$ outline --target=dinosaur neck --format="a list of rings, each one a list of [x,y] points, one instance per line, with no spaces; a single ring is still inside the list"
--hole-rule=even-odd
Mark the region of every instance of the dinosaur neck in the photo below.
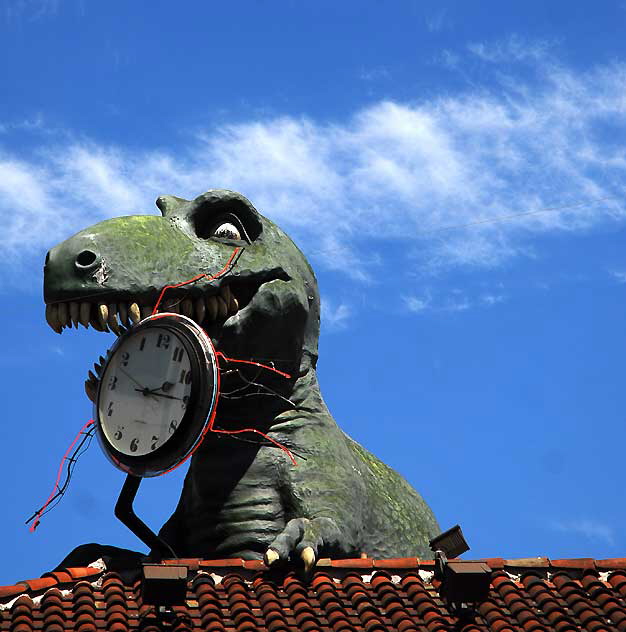
[[[263,386],[258,393],[249,392],[255,387],[240,391],[241,384],[226,380],[222,387],[214,427],[219,430],[236,431],[251,428],[269,435],[294,448],[298,447],[297,431],[301,428],[311,428],[316,425],[334,424],[321,395],[315,370],[310,368],[304,374],[286,384],[284,379],[276,379],[275,375],[263,381],[258,377],[254,381]],[[257,448],[266,443],[256,432],[228,435],[221,433],[209,434],[204,441],[199,453],[207,453],[224,448],[230,450],[233,444],[243,448],[246,443],[249,450],[256,443]]]

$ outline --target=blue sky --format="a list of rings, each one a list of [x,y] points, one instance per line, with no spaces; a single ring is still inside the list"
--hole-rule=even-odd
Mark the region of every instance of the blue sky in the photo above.
[[[113,341],[108,335],[82,330],[55,335],[44,322],[41,270],[46,251],[60,240],[101,219],[129,213],[155,213],[154,198],[165,193],[191,198],[212,187],[237,189],[293,236],[316,268],[324,304],[319,372],[326,401],[342,428],[403,474],[426,497],[444,528],[460,523],[472,548],[469,557],[617,557],[625,554],[623,486],[626,255],[625,251],[626,3],[583,3],[315,2],[150,3],[5,0],[0,8],[0,217],[0,271],[3,402],[2,436],[4,509],[0,584],[37,576],[56,565],[76,544],[93,541],[135,548],[139,543],[112,515],[123,479],[94,444],[82,458],[66,498],[31,535],[22,523],[48,496],[61,455],[92,411],[82,387],[88,368]],[[184,471],[142,483],[137,511],[156,530],[176,505]]]

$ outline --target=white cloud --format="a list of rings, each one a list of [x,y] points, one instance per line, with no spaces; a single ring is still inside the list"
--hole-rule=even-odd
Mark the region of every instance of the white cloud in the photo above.
[[[514,34],[505,39],[495,42],[476,42],[468,45],[468,50],[475,55],[485,61],[495,63],[517,61],[524,61],[545,59],[554,44],[547,41],[527,40],[515,34]]]
[[[611,275],[617,282],[622,284],[626,282],[626,271],[623,271],[615,270],[610,272]]]
[[[446,24],[447,20],[446,9],[442,9],[426,17],[426,26],[429,32],[438,32],[442,30]]]
[[[429,309],[431,301],[429,296],[425,297],[409,296],[404,297],[404,302],[406,306],[409,311],[415,313],[419,313]]]
[[[530,254],[533,235],[561,231],[583,231],[602,222],[624,222],[626,210],[621,200],[626,192],[626,165],[620,140],[626,137],[626,64],[612,64],[583,73],[566,68],[545,57],[545,46],[530,47],[516,40],[495,47],[474,47],[475,53],[494,61],[494,77],[503,77],[495,89],[476,87],[460,94],[408,103],[388,100],[372,104],[333,124],[304,118],[284,117],[202,129],[186,145],[169,151],[135,150],[122,146],[100,146],[94,141],[51,141],[42,128],[43,147],[26,157],[0,139],[0,202],[5,229],[0,233],[0,268],[6,273],[35,252],[38,256],[58,240],[96,221],[123,213],[154,212],[153,199],[166,192],[190,198],[212,187],[234,188],[248,196],[259,209],[290,232],[318,265],[343,270],[357,280],[371,279],[370,268],[378,264],[371,248],[405,250],[423,270],[454,266],[495,266],[512,257]],[[502,75],[497,64],[506,57],[536,60],[536,78],[524,84],[518,77]],[[505,222],[470,224],[506,215],[567,206],[562,211],[514,217]]]
[[[337,303],[328,297],[324,297],[321,302],[322,309],[321,320],[323,329],[336,330],[344,329],[347,325],[348,320],[352,313],[351,308],[344,302]]]
[[[406,309],[410,312],[415,313],[421,313],[426,311],[445,312],[460,312],[465,311],[471,308],[484,307],[490,307],[503,302],[505,298],[504,294],[487,292],[475,297],[470,298],[463,290],[458,289],[454,289],[443,295],[433,294],[430,290],[423,293],[421,296],[411,295],[402,297]]]
[[[495,305],[499,303],[502,303],[505,299],[504,295],[500,294],[486,294],[481,297],[481,301],[485,304],[490,306]]]
[[[600,541],[610,545],[614,544],[614,530],[607,525],[593,520],[585,519],[564,521],[553,521],[550,526],[554,530],[561,532],[581,535],[589,540]]]

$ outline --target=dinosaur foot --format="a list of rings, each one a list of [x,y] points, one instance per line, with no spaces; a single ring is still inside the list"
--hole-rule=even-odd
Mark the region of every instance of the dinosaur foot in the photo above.
[[[321,551],[341,549],[341,534],[335,522],[329,518],[316,518],[312,519],[298,518],[289,521],[284,529],[276,538],[268,548],[264,555],[264,561],[268,567],[286,561],[291,558],[298,558],[303,562],[305,572],[309,572],[315,565]]]

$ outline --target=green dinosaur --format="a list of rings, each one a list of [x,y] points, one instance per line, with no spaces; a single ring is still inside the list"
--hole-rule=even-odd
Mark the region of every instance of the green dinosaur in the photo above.
[[[236,247],[242,248],[228,274],[213,281],[203,280],[168,292],[162,309],[179,311],[200,321],[218,349],[229,357],[271,363],[293,377],[287,379],[252,366],[224,367],[216,426],[226,428],[256,427],[291,450],[299,463],[295,467],[283,451],[256,435],[243,437],[209,434],[193,457],[176,510],[159,532],[180,556],[262,558],[269,564],[299,555],[310,568],[320,556],[353,557],[362,553],[379,558],[405,556],[432,557],[428,540],[440,532],[436,520],[419,494],[399,475],[341,431],[323,402],[316,375],[320,313],[320,302],[315,276],[304,256],[284,232],[257,211],[244,196],[227,190],[212,190],[190,201],[166,195],[156,200],[163,217],[135,215],[102,221],[67,239],[49,252],[45,267],[44,295],[48,322],[56,332],[80,324],[118,333],[150,312],[163,286],[222,269]],[[98,378],[91,372],[85,388],[92,398]]]

